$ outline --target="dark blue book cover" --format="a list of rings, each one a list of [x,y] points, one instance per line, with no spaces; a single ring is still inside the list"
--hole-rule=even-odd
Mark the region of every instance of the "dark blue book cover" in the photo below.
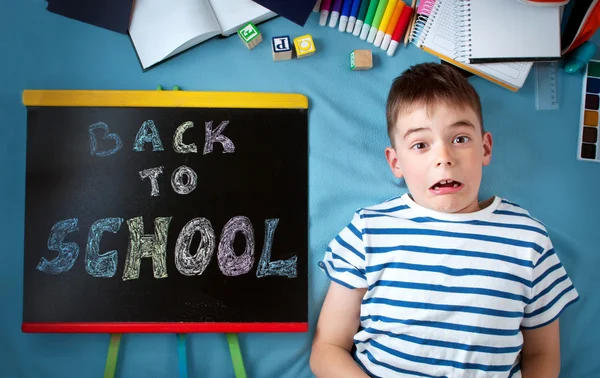
[[[47,10],[53,13],[57,14],[120,33],[127,34],[130,22],[133,5],[133,0],[49,0]]]
[[[309,17],[311,12],[317,1],[315,0],[252,0],[255,2],[285,18],[301,26],[304,26]]]

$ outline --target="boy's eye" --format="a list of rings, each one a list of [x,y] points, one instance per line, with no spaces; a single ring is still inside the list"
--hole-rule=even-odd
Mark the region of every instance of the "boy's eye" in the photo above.
[[[412,146],[411,149],[415,149],[418,150],[426,148],[426,144],[421,142],[419,143],[417,143]]]
[[[466,143],[469,139],[470,141],[470,138],[466,136],[459,136],[454,139],[453,143],[459,143],[457,144]]]

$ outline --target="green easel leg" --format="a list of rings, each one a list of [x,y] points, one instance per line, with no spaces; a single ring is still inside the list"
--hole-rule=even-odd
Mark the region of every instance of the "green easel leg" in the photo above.
[[[243,360],[237,334],[233,333],[226,333],[229,346],[233,364],[235,375],[236,378],[246,378],[246,374],[243,362]]]
[[[108,352],[104,374],[104,378],[114,378],[116,369],[119,349],[122,334],[110,334],[110,340]]]

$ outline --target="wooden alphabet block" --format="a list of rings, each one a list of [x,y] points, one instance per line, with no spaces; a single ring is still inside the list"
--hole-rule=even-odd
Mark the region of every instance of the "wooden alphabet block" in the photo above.
[[[296,51],[297,58],[302,58],[315,54],[316,50],[312,37],[309,33],[305,35],[301,36],[294,39],[294,43]]]
[[[291,40],[289,36],[279,36],[272,38],[272,44],[273,60],[276,61],[288,60],[292,59],[292,55]]]
[[[367,70],[371,69],[373,65],[372,54],[371,50],[353,50],[350,55],[350,66],[351,70]]]
[[[262,35],[256,26],[251,22],[249,22],[240,28],[237,33],[241,40],[243,41],[247,48],[251,50],[263,41]]]

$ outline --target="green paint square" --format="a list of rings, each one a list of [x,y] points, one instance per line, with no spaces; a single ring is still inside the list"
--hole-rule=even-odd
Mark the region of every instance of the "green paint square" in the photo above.
[[[237,32],[240,37],[244,41],[247,43],[251,41],[260,35],[260,32],[253,23],[249,23],[241,27]]]
[[[600,61],[591,61],[589,62],[588,71],[588,76],[599,77],[600,77]]]

